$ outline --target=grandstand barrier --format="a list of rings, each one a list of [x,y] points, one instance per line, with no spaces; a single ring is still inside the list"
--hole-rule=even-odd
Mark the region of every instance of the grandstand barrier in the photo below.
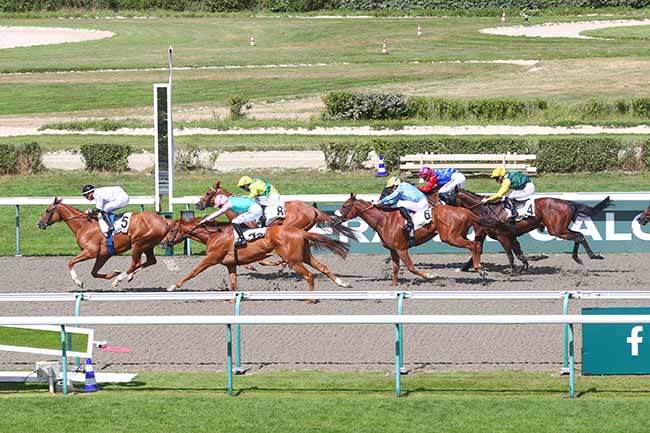
[[[75,302],[75,317],[80,317],[82,301],[108,302],[125,301],[188,301],[192,300],[209,301],[235,301],[235,317],[241,317],[241,301],[246,300],[252,301],[279,300],[303,300],[307,299],[330,300],[396,300],[398,317],[403,316],[404,300],[562,300],[562,309],[564,317],[569,315],[569,300],[650,300],[650,292],[642,291],[609,291],[605,292],[595,291],[349,291],[315,292],[303,291],[269,292],[200,292],[168,293],[164,292],[152,293],[8,293],[0,294],[0,302]],[[563,365],[562,372],[573,376],[573,330],[569,324],[563,324]],[[399,375],[407,372],[403,365],[404,356],[403,323],[396,323],[396,370]],[[235,365],[229,364],[229,373],[239,374],[246,371],[241,365],[240,323],[235,323]],[[228,327],[228,342],[229,352],[232,356],[232,332]],[[77,368],[80,362],[76,359]]]
[[[228,395],[233,396],[232,325],[308,325],[312,324],[335,325],[340,324],[353,325],[386,324],[395,326],[395,395],[401,397],[400,350],[400,337],[399,326],[404,324],[421,325],[513,325],[556,324],[568,325],[569,331],[569,397],[575,398],[575,378],[574,325],[591,324],[629,324],[650,323],[650,315],[300,315],[296,316],[276,315],[238,316],[191,315],[187,316],[94,316],[80,317],[76,316],[0,317],[0,326],[5,325],[26,326],[43,325],[60,326],[62,338],[62,356],[64,360],[63,370],[68,370],[65,361],[66,353],[65,326],[93,325],[226,325],[226,330]]]

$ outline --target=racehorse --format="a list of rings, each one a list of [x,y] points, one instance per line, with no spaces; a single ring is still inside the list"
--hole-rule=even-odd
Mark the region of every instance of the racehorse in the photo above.
[[[398,276],[401,260],[412,273],[426,279],[434,278],[436,276],[418,270],[414,265],[408,251],[408,240],[403,231],[404,220],[398,212],[388,211],[377,208],[371,203],[357,198],[356,194],[352,193],[337,213],[341,222],[357,217],[361,218],[372,228],[376,231],[382,241],[382,245],[390,251],[393,264],[393,271],[392,286],[397,286]],[[480,267],[480,244],[467,239],[467,233],[472,226],[476,231],[481,230],[481,223],[491,223],[474,215],[469,211],[447,206],[435,206],[432,210],[432,222],[416,230],[415,235],[416,246],[422,244],[439,234],[442,241],[454,246],[470,250],[474,269],[484,278],[486,274]]]
[[[316,225],[326,228],[331,228],[334,234],[343,235],[351,238],[355,238],[354,231],[343,225],[335,225],[331,216],[313,206],[298,200],[285,201],[285,220],[275,220],[271,225],[289,225],[307,231]],[[214,206],[214,198],[221,194],[229,197],[234,195],[220,187],[220,180],[204,194],[196,204],[197,210],[204,210],[209,207]],[[230,210],[225,215],[231,220],[238,215],[234,212]]]
[[[648,208],[644,210],[644,211],[638,219],[640,225],[646,225],[649,221],[650,223],[650,205]]]
[[[307,232],[296,227],[281,225],[268,227],[263,238],[250,242],[243,248],[234,249],[234,232],[231,224],[223,223],[199,224],[200,219],[196,218],[188,221],[178,220],[172,220],[172,227],[161,244],[163,248],[176,244],[188,237],[196,241],[207,244],[206,256],[194,270],[167,290],[172,291],[182,286],[185,282],[194,277],[209,267],[218,264],[223,264],[228,270],[231,290],[237,290],[237,266],[255,262],[267,258],[274,253],[278,255],[307,282],[309,290],[314,291],[314,275],[305,267],[305,263],[321,272],[341,287],[350,288],[350,284],[345,283],[312,255],[310,245],[320,249],[325,248],[339,256],[345,258],[349,248],[347,244],[327,237],[321,234]]]
[[[114,271],[107,274],[98,273],[110,257],[108,253],[107,240],[102,232],[96,219],[91,219],[89,215],[73,207],[62,203],[62,199],[55,198],[38,221],[37,226],[43,230],[55,223],[61,221],[65,222],[74,234],[78,245],[83,251],[69,261],[68,266],[72,280],[82,289],[84,284],[78,277],[74,268],[75,264],[94,258],[95,262],[91,274],[94,278],[109,279],[116,277],[112,284],[114,288],[123,280],[128,277],[129,283],[134,277],[135,273],[142,269],[153,265],[157,262],[154,253],[154,247],[159,244],[167,234],[169,228],[164,218],[153,212],[148,211],[133,213],[127,234],[117,234],[113,236],[115,254],[121,254],[131,249],[131,264],[126,272]],[[144,252],[146,259],[145,263],[141,264],[141,257]]]
[[[594,254],[582,233],[569,229],[570,225],[579,217],[592,217],[598,214],[613,204],[608,196],[595,206],[591,207],[583,204],[556,198],[539,198],[535,199],[534,217],[530,217],[517,222],[513,225],[511,230],[513,241],[516,242],[516,237],[538,228],[543,229],[545,227],[551,235],[567,240],[574,241],[572,257],[577,264],[584,264],[578,256],[578,249],[581,244],[591,259],[603,259],[602,255]],[[483,196],[458,188],[451,196],[451,203],[470,210],[481,217],[494,219],[498,221],[507,221],[508,216],[501,203],[481,203]],[[510,258],[512,253],[506,250]]]

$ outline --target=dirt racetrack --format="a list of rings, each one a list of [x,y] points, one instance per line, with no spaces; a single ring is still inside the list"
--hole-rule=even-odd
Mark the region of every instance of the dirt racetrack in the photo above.
[[[497,369],[558,371],[562,363],[562,330],[560,325],[440,326],[409,325],[405,327],[405,366],[418,370],[472,370]],[[568,255],[552,255],[543,261],[532,262],[530,273],[511,277],[506,272],[505,255],[485,255],[483,261],[489,277],[483,283],[475,273],[454,272],[466,255],[415,255],[418,266],[441,276],[433,281],[421,281],[406,273],[402,274],[400,290],[646,290],[649,277],[648,254],[608,254],[603,261],[587,261],[585,266],[576,265]],[[394,361],[394,332],[392,326],[378,325],[337,326],[296,325],[287,327],[271,326],[242,327],[242,363],[254,371],[262,369],[392,370]],[[169,371],[224,370],[226,360],[225,327],[191,326],[97,326],[96,340],[107,340],[111,345],[132,347],[133,353],[119,354],[95,351],[95,370],[124,371]],[[0,292],[69,292],[77,290],[69,277],[66,257],[2,257],[0,261]],[[405,314],[561,314],[562,301],[426,301],[412,300],[405,303]],[[392,314],[396,312],[396,301],[324,301],[312,306],[296,301],[249,301],[242,304],[242,314]],[[233,314],[235,306],[220,302],[141,302],[87,302],[82,305],[82,315],[152,315]],[[353,255],[344,261],[331,255],[321,255],[322,261],[344,280],[353,284],[352,290],[390,290],[390,265],[384,263],[385,256]],[[123,285],[120,290],[126,292],[162,291],[190,270],[201,259],[197,257],[161,257],[157,266],[141,271],[132,283]],[[245,291],[264,290],[305,290],[307,285],[292,272],[279,273],[274,269],[258,267],[256,271],[240,270],[240,289]],[[73,315],[73,304],[0,303],[0,315]],[[227,290],[225,266],[210,268],[182,289],[189,291]],[[0,370],[31,369],[34,361],[45,357],[0,351]],[[86,286],[84,292],[113,291],[108,281],[91,279],[89,272],[91,264],[76,267]],[[573,301],[570,312],[578,314],[584,306],[604,306],[649,305],[641,301]],[[117,257],[110,260],[105,269],[125,269],[128,257]],[[318,274],[316,284],[317,290],[338,290],[333,283]],[[576,354],[580,353],[580,331],[578,327]]]

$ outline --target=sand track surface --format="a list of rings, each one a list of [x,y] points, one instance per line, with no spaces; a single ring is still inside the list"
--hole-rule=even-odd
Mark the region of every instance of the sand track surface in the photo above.
[[[412,326],[405,326],[405,357],[407,367],[418,370],[475,370],[498,369],[558,371],[562,363],[562,329],[560,325],[500,326]],[[648,254],[608,254],[603,261],[587,261],[585,266],[576,265],[568,255],[559,254],[535,263],[528,274],[511,277],[506,273],[506,260],[504,255],[485,255],[483,261],[489,277],[484,282],[474,273],[454,272],[466,255],[415,255],[415,261],[422,269],[439,274],[440,278],[430,282],[421,281],[406,273],[401,277],[399,290],[581,290],[585,291],[646,290],[648,277]],[[391,326],[373,325],[310,326],[250,326],[242,328],[242,362],[254,371],[273,369],[391,370],[394,361],[393,344],[394,332]],[[225,328],[205,326],[97,326],[96,339],[134,349],[129,355],[96,351],[95,358],[96,370],[121,371],[146,371],[223,370],[225,366]],[[1,292],[60,292],[77,290],[69,278],[66,257],[0,258]],[[562,301],[412,301],[405,303],[405,314],[561,314]],[[242,304],[242,314],[395,314],[396,301],[324,301],[312,306],[298,301],[247,301]],[[219,302],[134,302],[87,303],[82,304],[83,315],[153,315],[234,314],[234,305]],[[331,255],[320,255],[321,260],[342,279],[353,284],[352,290],[390,290],[390,268],[380,255],[353,255],[344,261]],[[199,257],[161,257],[157,265],[138,273],[134,282],[119,289],[125,293],[161,291],[190,271],[200,261]],[[259,268],[253,272],[240,269],[240,289],[245,291],[264,290],[305,290],[307,285],[292,272],[279,274],[275,269]],[[0,303],[0,315],[73,315],[74,304]],[[187,291],[227,290],[227,270],[221,266],[209,269],[183,287]],[[0,352],[0,369],[31,369],[38,356]],[[108,292],[113,290],[108,281],[92,279],[89,274],[91,264],[78,265],[79,274],[85,282],[87,292]],[[579,314],[581,307],[643,305],[640,301],[593,302],[573,301],[570,312]],[[106,266],[106,270],[126,268],[129,258],[116,256]],[[341,290],[319,274],[316,281],[317,290]],[[576,353],[580,353],[580,331],[577,327],[578,336]]]
[[[56,44],[74,42],[79,42],[109,38],[114,35],[112,32],[89,29],[55,28],[56,27],[38,27],[0,26],[0,49]]]

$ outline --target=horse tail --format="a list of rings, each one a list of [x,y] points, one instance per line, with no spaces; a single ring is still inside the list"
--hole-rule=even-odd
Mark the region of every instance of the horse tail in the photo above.
[[[350,248],[348,244],[337,240],[331,239],[326,236],[321,234],[308,232],[304,232],[304,238],[312,245],[318,249],[327,249],[339,256],[343,258],[346,258]]]
[[[341,236],[346,236],[346,237],[354,240],[358,240],[356,232],[347,226],[341,223],[335,224],[333,219],[331,216],[317,208],[316,204],[315,202],[313,206],[317,216],[317,226],[321,229],[331,229],[334,234]]]
[[[572,220],[575,221],[579,217],[592,217],[600,213],[605,209],[613,205],[613,203],[609,196],[608,196],[595,206],[591,207],[580,203],[571,202],[572,206],[572,213],[573,211]]]

